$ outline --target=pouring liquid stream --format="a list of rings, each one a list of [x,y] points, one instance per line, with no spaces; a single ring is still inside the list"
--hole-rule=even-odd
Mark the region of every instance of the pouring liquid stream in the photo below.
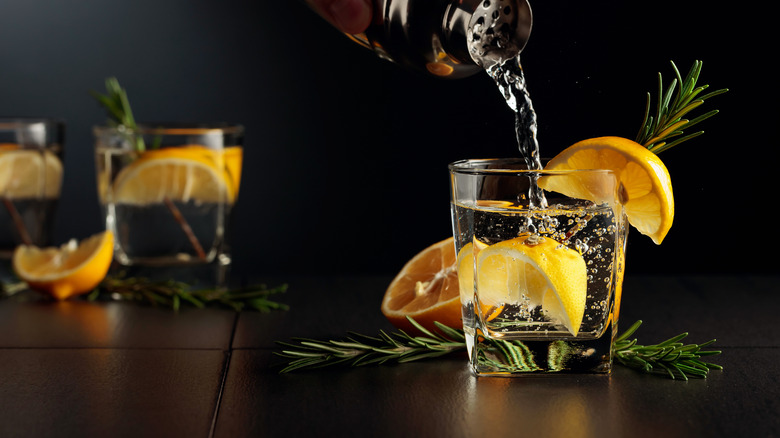
[[[515,115],[515,133],[520,154],[524,159],[529,170],[542,170],[537,133],[537,120],[530,96],[527,90],[525,77],[518,56],[502,62],[497,62],[485,69],[488,75],[495,81],[507,104]],[[543,192],[537,183],[538,174],[532,176],[528,195],[529,209],[540,208],[547,208],[547,202]]]
[[[530,10],[524,10],[523,6],[528,7],[527,3],[518,2],[511,0],[483,0],[477,7],[466,33],[469,54],[474,62],[485,70],[495,83],[506,102],[515,115],[515,132],[519,151],[530,171],[542,170],[537,133],[536,115],[527,89],[525,77],[520,62],[520,54],[531,28],[520,25],[520,16],[530,15]],[[547,208],[547,201],[543,192],[537,183],[538,175],[532,175],[528,196],[529,209]]]

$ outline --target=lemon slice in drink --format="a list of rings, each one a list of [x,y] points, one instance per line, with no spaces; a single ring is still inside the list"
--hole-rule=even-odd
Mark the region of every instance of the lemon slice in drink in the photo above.
[[[619,182],[618,197],[625,210],[629,223],[641,233],[650,237],[656,244],[660,244],[671,227],[674,215],[674,200],[669,172],[657,155],[639,144],[628,139],[617,137],[600,137],[581,141],[562,151],[547,164],[544,170],[590,169],[609,169],[617,174]],[[598,188],[590,187],[585,180],[569,179],[559,179],[557,184],[553,185],[554,179],[539,182],[544,189],[555,191],[570,196],[600,202],[608,194],[600,194]]]
[[[225,169],[232,184],[234,191],[234,197],[237,197],[240,184],[243,154],[243,149],[239,146],[229,146],[219,150],[212,149],[201,145],[184,145],[184,146],[155,149],[145,151],[142,155],[143,159],[160,158],[192,158],[198,160],[207,159],[217,169]]]
[[[474,247],[478,252],[488,246],[485,243],[475,240],[475,242],[466,244],[460,251],[457,258],[457,274],[458,278],[461,303],[474,302]],[[482,304],[480,301],[481,306],[480,311],[486,321],[489,321],[499,316],[504,306],[499,303]]]
[[[191,200],[201,202],[217,202],[226,201],[229,205],[234,202],[236,194],[232,181],[225,171],[219,169],[207,158],[196,156],[164,156],[144,155],[121,171],[114,182],[114,202],[141,205],[163,202],[165,198],[175,201],[187,202]]]
[[[105,278],[113,258],[113,235],[109,230],[92,236],[78,243],[74,240],[60,247],[41,248],[30,245],[21,245],[16,248],[13,255],[12,263],[15,273],[33,289],[46,293],[60,300],[91,291]]]
[[[59,158],[51,152],[31,149],[19,149],[13,148],[8,145],[3,145],[7,147],[0,149],[0,194],[10,199],[45,198],[57,198],[60,194],[63,171],[63,166]]]
[[[518,237],[491,245],[480,251],[477,257],[478,286],[480,305],[500,307],[504,305],[514,304],[524,306],[541,306],[544,314],[551,319],[560,322],[574,337],[578,334],[584,314],[587,294],[587,268],[584,260],[578,252],[567,247],[550,238],[534,236],[524,233]]]

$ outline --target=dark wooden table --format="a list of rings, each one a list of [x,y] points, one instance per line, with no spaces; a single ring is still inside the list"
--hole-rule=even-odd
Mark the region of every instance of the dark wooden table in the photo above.
[[[390,277],[288,278],[289,291],[278,299],[291,305],[290,311],[266,314],[215,309],[173,311],[120,302],[50,302],[31,292],[0,300],[0,437],[109,437],[384,436],[455,437],[525,436],[574,437],[780,437],[780,334],[776,314],[780,306],[780,277],[745,276],[701,277],[630,277],[626,280],[621,324],[624,328],[637,319],[645,320],[637,335],[642,343],[654,343],[688,330],[687,341],[701,343],[714,337],[723,353],[710,359],[726,367],[705,380],[675,381],[617,366],[611,376],[571,375],[509,379],[472,377],[462,356],[458,355],[417,363],[279,374],[278,342],[300,337],[321,339],[340,338],[349,330],[374,335],[381,329],[392,329],[379,312],[379,304]],[[281,283],[278,279],[266,279],[269,286]]]

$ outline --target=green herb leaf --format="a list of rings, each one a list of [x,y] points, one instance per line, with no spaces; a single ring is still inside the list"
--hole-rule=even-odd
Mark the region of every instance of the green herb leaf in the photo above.
[[[342,365],[351,366],[377,365],[389,362],[403,363],[434,358],[467,351],[463,330],[452,328],[436,322],[436,326],[440,333],[433,333],[419,325],[412,317],[406,317],[424,336],[411,336],[402,330],[389,334],[381,330],[377,338],[351,332],[345,340],[316,340],[298,337],[291,342],[277,342],[283,349],[274,353],[289,360],[280,373]],[[688,335],[687,332],[658,344],[646,346],[638,345],[636,339],[629,339],[643,322],[639,320],[625,332],[617,337],[612,347],[616,363],[647,373],[664,375],[674,379],[686,380],[690,377],[706,378],[710,369],[723,369],[718,365],[701,361],[701,357],[717,354],[721,351],[704,351],[703,348],[712,344],[714,340],[701,344],[684,345],[678,342]],[[520,342],[490,339],[486,339],[485,348],[490,349],[490,354],[480,356],[480,360],[492,361],[503,368],[533,371],[536,365],[529,358],[527,347]]]
[[[104,108],[108,114],[110,126],[115,126],[119,129],[129,133],[137,131],[137,127],[135,119],[132,112],[126,90],[121,87],[118,80],[114,77],[110,77],[105,80],[106,94],[101,94],[95,91],[90,91],[90,93]],[[146,149],[144,139],[139,135],[135,135],[135,146],[137,151],[142,152]]]
[[[696,86],[702,67],[702,62],[696,60],[683,81],[675,62],[671,63],[676,76],[664,91],[663,79],[661,73],[658,74],[658,100],[655,115],[650,116],[651,96],[648,92],[644,117],[641,127],[635,141],[657,154],[681,143],[701,135],[704,131],[700,131],[684,136],[684,130],[692,127],[718,113],[717,109],[710,111],[691,120],[682,117],[701,106],[705,100],[728,91],[727,89],[722,89],[700,96],[701,92],[707,89],[708,85]]]
[[[288,305],[274,301],[269,297],[286,292],[287,284],[271,288],[263,284],[234,289],[194,289],[188,284],[172,280],[155,281],[141,277],[127,277],[121,273],[117,275],[106,277],[96,289],[87,296],[87,300],[112,299],[118,299],[151,305],[168,307],[176,311],[185,306],[204,308],[208,306],[226,307],[237,311],[252,310],[263,312],[269,312],[277,310],[289,310]]]

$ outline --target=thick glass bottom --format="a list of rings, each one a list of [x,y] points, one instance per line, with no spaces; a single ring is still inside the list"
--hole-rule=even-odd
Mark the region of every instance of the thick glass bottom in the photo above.
[[[231,260],[229,254],[220,254],[211,261],[206,263],[171,265],[156,266],[152,265],[127,265],[115,264],[111,270],[111,274],[120,274],[126,277],[143,278],[153,281],[175,281],[184,283],[194,290],[203,290],[207,289],[224,290],[228,289]]]
[[[565,373],[581,373],[610,374],[612,367],[612,355],[611,348],[615,327],[612,323],[600,338],[587,340],[567,339],[534,340],[490,339],[473,330],[465,330],[471,368],[477,376],[499,376],[508,377]]]

